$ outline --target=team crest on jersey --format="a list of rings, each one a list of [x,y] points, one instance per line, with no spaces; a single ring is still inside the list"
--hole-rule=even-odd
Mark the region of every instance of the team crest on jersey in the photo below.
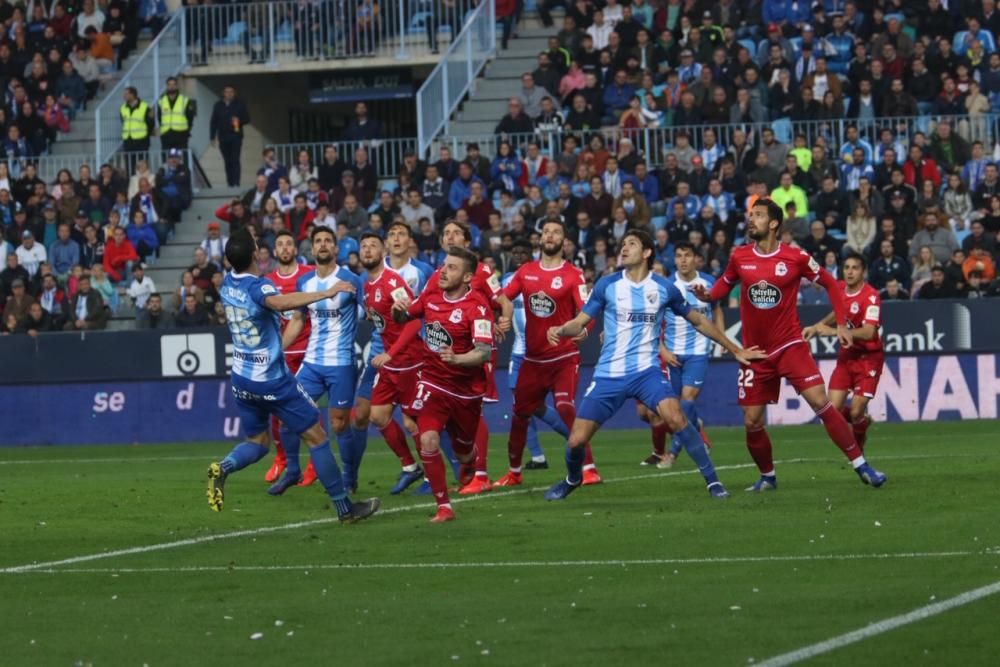
[[[652,305],[656,303],[657,297],[656,293],[652,292],[646,292],[645,297],[648,303]]]
[[[786,264],[783,262],[778,262],[775,267],[775,274],[778,276],[785,276],[788,271]]]
[[[850,311],[852,314],[856,314],[860,311],[860,307],[857,301],[851,303],[850,307]]]
[[[562,286],[562,280],[560,276],[555,276],[552,281],[551,286],[554,289],[560,289]]]
[[[781,302],[781,293],[779,289],[765,281],[763,280],[749,286],[747,290],[747,295],[752,305],[759,309],[770,309],[775,307]]]
[[[383,296],[380,288],[377,288],[374,294],[374,301],[377,302],[381,302]]]
[[[439,322],[434,322],[426,327],[426,341],[427,345],[432,351],[437,352],[446,347],[453,346],[453,339],[445,327]]]
[[[528,307],[535,316],[542,318],[546,318],[554,314],[556,309],[556,305],[553,299],[543,292],[537,292],[528,296]]]
[[[460,323],[462,320],[462,313],[461,309],[455,308],[451,313],[449,317],[449,321],[453,323]]]
[[[411,290],[415,292],[417,290],[418,284],[418,279],[416,278],[412,278],[406,281]]]

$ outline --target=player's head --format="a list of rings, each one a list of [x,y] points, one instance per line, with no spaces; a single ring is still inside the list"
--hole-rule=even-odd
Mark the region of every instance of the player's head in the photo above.
[[[680,241],[675,246],[675,263],[678,272],[683,276],[687,277],[696,272],[696,264],[695,259],[696,251],[694,245],[687,241]]]
[[[327,266],[335,261],[337,254],[337,246],[335,233],[327,227],[321,226],[313,227],[310,237],[314,259],[317,265]]]
[[[750,212],[747,229],[748,235],[753,241],[761,241],[778,234],[781,228],[784,217],[781,207],[770,199],[761,197],[753,205]]]
[[[566,229],[564,224],[561,220],[556,219],[552,220],[546,220],[542,226],[541,233],[541,249],[544,254],[549,257],[554,257],[562,255],[563,242],[566,237]]]
[[[529,241],[525,240],[518,240],[511,246],[511,265],[513,269],[517,268],[531,260],[532,254],[532,247]],[[561,243],[560,245],[560,253],[561,251]]]
[[[447,221],[442,230],[441,244],[444,249],[449,250],[454,247],[463,248],[468,248],[472,240],[471,230],[468,224],[452,219]]]
[[[854,288],[861,284],[864,280],[867,267],[867,261],[860,253],[852,252],[847,255],[843,261],[843,275],[846,285],[850,288]]]
[[[244,273],[250,268],[254,261],[256,255],[257,245],[255,240],[245,228],[231,235],[226,245],[225,250],[226,259],[232,267],[235,273]]]
[[[291,232],[287,230],[282,230],[276,234],[274,244],[274,254],[279,263],[286,266],[296,263],[297,252],[297,246],[295,238]]]
[[[647,269],[652,269],[655,259],[655,243],[652,237],[644,231],[636,229],[628,231],[622,238],[620,254],[621,263],[626,269],[630,269],[645,265]]]
[[[470,283],[477,267],[478,259],[474,253],[462,247],[452,247],[448,251],[441,268],[439,284],[441,289],[446,292],[452,292]]]
[[[405,221],[399,220],[395,220],[389,226],[386,233],[386,242],[390,255],[398,257],[406,255],[409,251],[412,235],[412,231],[410,227]]]
[[[367,271],[371,271],[383,263],[385,254],[385,244],[381,236],[373,232],[366,232],[361,235],[359,247],[359,260],[361,264]]]

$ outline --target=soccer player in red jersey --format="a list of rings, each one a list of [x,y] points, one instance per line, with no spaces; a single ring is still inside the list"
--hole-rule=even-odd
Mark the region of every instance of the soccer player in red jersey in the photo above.
[[[295,292],[298,279],[303,275],[313,270],[314,266],[297,263],[298,252],[295,237],[285,229],[277,234],[275,240],[275,256],[278,262],[277,267],[265,277],[272,281],[282,295]],[[265,481],[272,484],[278,481],[288,464],[282,440],[299,436],[282,428],[277,417],[271,417],[271,432],[276,445],[276,455],[265,477]],[[309,322],[306,321],[301,332],[294,341],[284,352],[287,365],[293,375],[297,373],[305,354],[310,332]],[[316,474],[310,461],[299,485],[307,486],[316,481]],[[279,314],[281,319],[281,333],[283,334],[291,317],[292,312],[283,312]],[[286,489],[279,487],[272,489],[279,492],[271,495],[279,495]],[[298,461],[293,466],[297,477],[299,468]]]
[[[738,401],[744,413],[747,447],[761,474],[760,480],[746,490],[758,492],[777,489],[771,443],[765,428],[765,406],[778,400],[781,378],[786,378],[820,418],[831,439],[845,453],[862,482],[877,487],[887,482],[887,477],[867,463],[848,423],[828,398],[820,372],[803,337],[796,306],[800,280],[806,278],[823,286],[829,295],[837,324],[836,332],[842,346],[850,348],[852,341],[846,322],[846,313],[842,292],[835,279],[804,251],[779,243],[778,239],[783,220],[781,208],[769,199],[758,199],[751,208],[747,228],[750,243],[734,248],[723,275],[709,291],[703,286],[692,287],[692,292],[703,301],[717,301],[727,296],[736,283],[740,283],[740,307],[744,346],[759,346],[768,356],[738,371]]]
[[[575,401],[580,359],[577,343],[586,337],[586,328],[577,339],[563,338],[554,346],[548,339],[548,327],[560,326],[576,317],[586,300],[587,290],[582,271],[563,259],[562,251],[566,230],[562,221],[545,221],[542,227],[541,259],[521,265],[503,292],[511,301],[522,295],[525,315],[525,357],[520,368],[514,395],[513,417],[508,445],[509,470],[493,487],[517,486],[522,483],[521,463],[526,444],[529,421],[534,415],[544,415],[546,395],[554,394],[555,406],[567,428],[571,428],[576,417]],[[601,481],[588,444],[583,469],[583,485],[595,484]]]
[[[420,373],[412,408],[416,412],[422,463],[437,504],[437,513],[430,521],[437,523],[453,520],[455,516],[449,500],[444,462],[439,449],[441,431],[446,429],[451,437],[454,450],[462,465],[464,478],[472,478],[477,461],[476,450],[482,403],[486,389],[486,365],[493,353],[493,319],[491,305],[479,291],[472,288],[478,260],[475,254],[463,248],[451,247],[438,273],[438,289],[426,289],[416,301],[408,304],[403,298],[393,304],[393,316],[399,324],[415,318],[422,318],[425,325],[425,361]]]
[[[382,434],[387,444],[400,460],[402,471],[396,484],[389,493],[396,495],[424,477],[423,472],[410,451],[403,428],[393,418],[393,410],[398,404],[404,412],[410,410],[419,370],[423,363],[422,349],[413,344],[420,330],[420,320],[412,320],[404,325],[395,322],[391,312],[394,301],[413,298],[413,293],[405,280],[385,263],[385,241],[375,233],[366,233],[361,236],[359,252],[360,262],[369,275],[364,287],[364,300],[368,318],[381,336],[385,351],[372,358],[372,366],[378,370],[372,389],[370,419]]]
[[[510,330],[514,304],[503,294],[500,282],[491,269],[482,262],[478,262],[469,288],[480,294],[490,304],[493,310],[499,310],[500,314],[496,321],[496,328],[501,336]],[[475,476],[460,488],[459,495],[470,495],[489,491],[492,487],[488,475],[487,466],[489,434],[485,418],[481,417],[476,438],[477,459]],[[471,244],[472,236],[469,226],[454,220],[448,220],[442,231],[441,245],[447,251],[453,248],[468,249]],[[495,373],[496,354],[495,349],[485,368],[487,385],[484,397],[484,402],[495,402],[498,396],[494,373]],[[429,279],[424,292],[440,292],[440,275],[443,268],[439,268]]]
[[[865,281],[867,265],[865,257],[852,252],[844,259],[842,272],[845,281],[839,283],[844,293],[846,312],[846,323],[850,331],[851,346],[840,348],[835,369],[829,381],[829,394],[832,404],[851,422],[854,434],[859,446],[864,447],[871,420],[867,413],[867,406],[877,389],[884,363],[884,351],[879,335],[881,302],[879,292]],[[833,336],[837,333],[831,326],[835,321],[832,313],[820,322],[803,330],[803,337],[808,340],[817,335]],[[850,406],[845,405],[849,391],[852,395]]]

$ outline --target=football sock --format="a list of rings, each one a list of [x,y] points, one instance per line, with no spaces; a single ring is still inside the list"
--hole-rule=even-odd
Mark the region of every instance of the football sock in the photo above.
[[[440,448],[442,455],[446,457],[449,464],[453,471],[453,474],[456,480],[460,478],[460,464],[453,448],[450,436],[447,432],[440,432]],[[419,452],[419,443],[418,450]]]
[[[335,432],[334,435],[336,439],[344,469],[345,483],[354,480],[353,473],[355,458],[355,446],[353,433],[351,428],[348,426],[341,432]]]
[[[665,453],[666,449],[666,437],[670,434],[670,430],[666,423],[659,423],[661,424],[651,426],[651,437],[653,452],[662,457]],[[679,452],[679,442],[677,451]]]
[[[424,473],[431,487],[437,506],[448,505],[449,501],[446,476],[444,464],[440,451],[435,451],[429,454],[421,449],[420,454],[423,465]]]
[[[415,460],[411,453],[406,440],[405,432],[395,419],[390,419],[387,425],[383,428],[380,431],[388,446],[398,458],[402,466],[409,466],[415,464]]]
[[[359,429],[351,428],[353,438],[354,454],[354,458],[352,470],[352,479],[357,480],[359,477],[360,466],[367,448],[368,436],[368,428]]]
[[[549,405],[545,405],[545,413],[539,418],[563,438],[568,438],[569,434],[569,426],[566,425],[559,411]]]
[[[227,475],[246,467],[258,461],[268,454],[268,449],[266,446],[251,442],[245,441],[236,445],[233,449],[221,462],[222,469]]]
[[[544,453],[541,448],[538,435],[535,419],[533,418],[528,421],[526,440],[526,445],[533,459],[540,458],[538,457],[544,458]],[[512,432],[514,427],[512,422]]]
[[[341,472],[329,443],[323,443],[309,449],[310,458],[317,476],[331,499],[337,507],[338,514],[343,513],[340,506],[336,502],[348,498]],[[348,502],[347,511],[351,508]]]
[[[477,430],[475,441],[476,459],[475,464],[477,476],[488,476],[487,469],[488,460],[489,432],[484,416],[481,415]]]
[[[690,420],[685,427],[676,434],[675,438],[681,442],[685,450],[698,467],[707,484],[712,484],[719,481],[707,449],[696,426]]]
[[[584,447],[580,447],[572,448],[567,446],[566,451],[567,481],[573,485],[578,485],[582,483],[582,479],[584,460],[585,456]]]
[[[815,413],[821,420],[831,440],[840,448],[856,468],[865,462],[860,448],[855,439],[851,427],[840,412],[833,408],[832,404],[828,403]]]
[[[290,430],[282,423],[281,430],[281,439],[284,444],[286,462],[287,466],[286,470],[286,474],[296,476],[301,474],[301,469],[299,457],[300,445],[300,436]]]
[[[528,417],[513,415],[511,422],[511,427],[508,444],[508,449],[509,465],[511,469],[520,469],[522,462],[526,442],[530,441],[530,436],[532,432],[532,419]],[[537,433],[535,433],[535,444],[538,448],[537,437]]]
[[[859,447],[864,447],[867,437],[867,431],[871,424],[871,418],[867,415],[862,415],[858,420],[852,421],[852,430]]]
[[[774,475],[774,468],[772,454],[772,445],[765,427],[761,426],[762,427],[754,429],[746,428],[746,443],[750,454],[762,475]]]
[[[569,403],[564,402],[558,404],[556,409],[567,429],[571,429],[576,417],[575,406]],[[583,466],[588,469],[596,468],[590,444],[588,442],[583,448]]]

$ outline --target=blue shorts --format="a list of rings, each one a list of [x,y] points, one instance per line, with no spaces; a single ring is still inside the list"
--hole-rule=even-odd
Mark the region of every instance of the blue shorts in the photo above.
[[[243,380],[237,376],[233,377],[232,390],[245,434],[251,437],[270,430],[270,415],[275,416],[294,433],[301,434],[320,421],[320,413],[314,401],[295,378],[290,375],[283,379],[273,382],[260,383]]]
[[[582,402],[577,412],[577,418],[594,421],[601,424],[614,415],[629,398],[633,398],[655,411],[659,403],[666,399],[677,397],[674,391],[659,367],[655,366],[638,373],[623,378],[595,378],[585,392]]]
[[[512,354],[509,362],[508,383],[508,387],[511,391],[515,390],[520,367],[524,359],[523,355],[514,355]]]
[[[673,391],[679,397],[681,393],[682,387],[692,387],[700,390],[703,387],[708,367],[708,355],[676,355],[681,364],[681,368],[669,367],[670,379]]]
[[[307,362],[303,362],[296,376],[299,382],[308,394],[315,400],[324,394],[328,395],[328,407],[332,409],[350,409],[353,405],[354,398],[357,381],[357,370],[353,364],[344,366],[321,366]]]
[[[356,399],[362,398],[370,401],[372,396],[375,379],[378,374],[377,370],[369,364],[366,363],[361,373],[360,381],[355,394]]]

